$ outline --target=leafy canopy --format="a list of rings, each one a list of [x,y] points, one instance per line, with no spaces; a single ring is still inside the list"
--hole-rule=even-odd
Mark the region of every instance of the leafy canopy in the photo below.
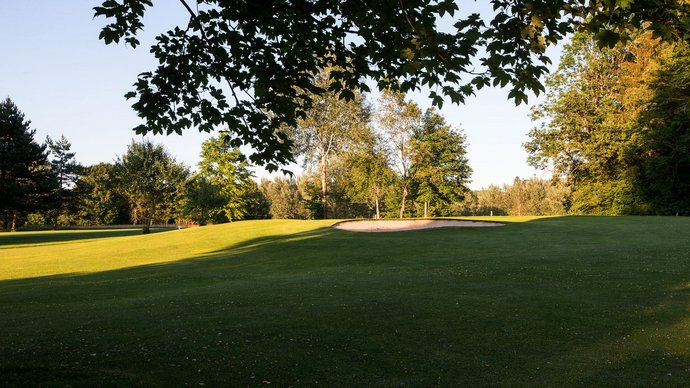
[[[187,167],[177,162],[163,146],[145,140],[141,142],[132,141],[125,154],[119,157],[115,165],[114,172],[116,174],[120,191],[129,201],[135,213],[141,213],[144,223],[144,233],[148,233],[151,222],[157,210],[161,210],[167,204],[174,203],[183,192],[185,182],[189,174]]]
[[[665,38],[688,38],[690,34],[689,3],[681,0],[609,0],[594,2],[575,0],[492,0],[493,19],[484,21],[477,12],[462,17],[455,0],[382,0],[374,2],[347,0],[296,1],[278,0],[258,3],[238,0],[197,0],[196,4],[180,0],[182,12],[189,12],[189,22],[159,35],[150,50],[159,62],[157,69],[140,74],[133,90],[125,96],[135,99],[133,107],[145,123],[135,128],[138,133],[179,133],[192,127],[207,132],[225,124],[232,135],[232,145],[249,144],[256,150],[251,159],[273,170],[293,159],[290,139],[280,129],[282,124],[294,127],[311,105],[312,95],[326,92],[314,83],[314,76],[322,68],[336,67],[327,88],[345,99],[353,99],[353,90],[369,91],[367,81],[372,79],[380,90],[391,88],[405,92],[427,86],[434,105],[442,105],[445,96],[455,103],[461,103],[477,89],[491,85],[510,86],[508,96],[518,103],[527,102],[527,91],[538,93],[544,90],[540,80],[550,60],[544,54],[546,47],[556,43],[578,28],[593,31],[600,46],[612,46],[629,31],[641,28],[648,29]],[[136,36],[144,27],[143,18],[152,0],[106,0],[93,11],[109,21],[99,35],[106,44],[122,41],[134,48],[140,43]],[[441,30],[437,21],[445,16],[453,19],[452,28]]]

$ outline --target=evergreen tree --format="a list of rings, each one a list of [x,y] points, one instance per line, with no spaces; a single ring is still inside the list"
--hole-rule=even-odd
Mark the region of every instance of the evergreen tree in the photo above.
[[[53,228],[57,228],[60,216],[65,208],[72,203],[72,190],[74,185],[78,179],[79,175],[83,168],[74,160],[75,152],[70,152],[71,144],[62,134],[60,139],[56,140],[46,137],[46,144],[48,148],[51,168],[56,178],[56,185],[54,189],[54,195],[55,203],[50,212]]]
[[[49,204],[54,178],[50,172],[45,147],[40,145],[34,140],[35,130],[30,128],[30,121],[25,120],[25,116],[9,98],[0,103],[0,214],[4,230],[15,230],[17,226],[20,215],[27,212],[45,209]]]

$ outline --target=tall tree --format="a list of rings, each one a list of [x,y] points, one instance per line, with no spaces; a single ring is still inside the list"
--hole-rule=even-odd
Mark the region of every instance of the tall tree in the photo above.
[[[508,96],[518,103],[527,102],[527,91],[544,91],[540,79],[551,60],[544,54],[546,49],[577,29],[592,32],[601,46],[612,46],[632,30],[645,28],[669,39],[683,37],[688,39],[690,4],[683,0],[617,0],[607,1],[555,0],[525,1],[493,0],[483,19],[479,13],[462,13],[456,0],[382,0],[374,2],[351,0],[296,1],[292,0],[266,2],[206,0],[180,0],[180,11],[189,13],[189,22],[159,35],[150,50],[159,64],[155,71],[141,73],[132,92],[126,97],[135,99],[134,108],[146,122],[135,129],[140,133],[179,133],[194,126],[207,132],[223,124],[228,127],[236,145],[242,142],[253,146],[252,162],[265,162],[271,171],[292,159],[290,140],[279,130],[282,125],[294,126],[312,105],[311,93],[339,92],[342,98],[352,99],[352,90],[368,91],[367,80],[375,80],[380,90],[392,88],[405,92],[428,85],[434,105],[442,104],[444,95],[457,104],[480,88],[491,85],[511,86]],[[143,18],[152,0],[104,0],[95,10],[95,16],[104,16],[108,23],[99,34],[106,44],[122,40],[134,48],[140,43],[136,35],[144,29]],[[327,67],[341,67],[327,89],[315,85],[312,75]],[[438,19],[451,18],[451,27],[439,26]]]
[[[295,142],[298,153],[303,156],[305,165],[317,167],[319,172],[321,188],[322,218],[328,218],[329,175],[329,166],[333,158],[347,150],[366,130],[369,112],[365,99],[357,92],[352,92],[352,97],[349,101],[341,100],[336,92],[331,91],[312,96],[313,102],[311,109],[307,110],[304,117],[298,120],[295,130]],[[338,70],[321,71],[316,77],[315,86],[322,88],[329,88],[331,74]]]
[[[41,146],[34,140],[35,130],[30,128],[30,121],[26,120],[24,115],[8,97],[0,103],[0,212],[4,229],[15,230],[20,213],[47,208],[54,180],[49,168],[45,146]]]
[[[45,141],[49,151],[49,158],[52,170],[56,177],[55,195],[55,204],[51,214],[53,228],[57,228],[60,216],[65,208],[71,201],[71,192],[74,185],[77,181],[83,168],[74,159],[75,153],[71,151],[71,144],[62,134],[59,140],[54,140],[47,136]]]
[[[243,219],[249,220],[260,219],[270,219],[270,202],[264,193],[254,179],[249,179],[242,184],[241,194],[242,200],[244,204],[245,212]]]
[[[144,233],[149,233],[152,221],[158,211],[168,203],[175,202],[184,189],[184,184],[189,174],[188,168],[178,162],[160,145],[156,145],[149,141],[136,142],[132,141],[125,154],[118,158],[115,167],[115,172],[117,176],[120,190],[129,200],[135,214],[142,217]]]
[[[275,177],[272,182],[266,179],[262,179],[260,187],[270,204],[270,212],[271,218],[278,219],[306,219],[311,218],[311,213],[304,204],[304,200],[297,183],[295,179],[291,177]]]
[[[389,188],[396,184],[396,174],[388,164],[388,154],[380,135],[370,130],[356,146],[344,155],[343,162],[344,166],[342,180],[345,187],[345,193],[350,201],[366,203],[373,212],[373,218],[380,219],[384,207],[383,198],[388,194]]]
[[[433,109],[429,109],[424,113],[421,126],[417,127],[412,138],[412,178],[415,188],[416,200],[423,203],[423,215],[425,219],[429,216],[431,203],[439,215],[445,215],[449,213],[451,204],[462,201],[469,190],[467,186],[472,172],[466,156],[466,138],[463,133],[446,124],[445,119]]]
[[[218,187],[226,198],[226,202],[223,207],[227,220],[231,221],[244,219],[248,212],[244,197],[248,182],[252,176],[248,163],[239,149],[233,146],[230,137],[227,133],[222,133],[217,137],[210,138],[202,144],[201,159],[198,165],[200,174],[208,179],[210,183]]]
[[[195,174],[186,185],[185,204],[185,213],[188,215],[201,226],[206,225],[209,218],[214,218],[218,213],[222,213],[224,207],[227,203],[227,199],[218,186],[212,184],[208,178],[200,174]]]
[[[412,154],[411,138],[420,125],[421,117],[421,110],[415,103],[406,101],[404,94],[386,89],[382,94],[379,103],[379,110],[377,116],[378,125],[386,136],[388,142],[390,163],[397,171],[400,181],[401,193],[399,217],[403,219],[405,212],[405,207],[409,190],[410,178],[413,152]]]
[[[98,225],[123,224],[130,221],[130,206],[127,199],[118,190],[118,185],[115,168],[111,163],[99,163],[92,166],[85,168],[75,185],[73,192],[76,204],[75,217],[78,223],[86,225]]]
[[[591,37],[585,35],[576,35],[571,45],[566,47],[559,69],[548,81],[550,89],[544,103],[535,108],[533,118],[537,120],[544,120],[542,126],[531,131],[529,135],[532,139],[524,145],[530,154],[530,163],[539,168],[553,168],[556,175],[565,177],[571,193],[572,211],[578,213],[603,214],[623,214],[644,212],[648,205],[634,181],[638,162],[629,156],[640,147],[641,129],[638,120],[640,113],[645,110],[650,97],[649,80],[658,67],[658,59],[668,55],[670,48],[648,34],[637,37],[631,44],[610,49],[598,49]]]
[[[633,154],[636,159],[641,159],[636,181],[646,197],[652,205],[654,213],[672,215],[690,215],[690,51],[687,47],[679,46],[670,57],[663,61],[649,84],[653,94],[649,101],[648,108],[640,115],[639,122],[644,131],[641,144]]]

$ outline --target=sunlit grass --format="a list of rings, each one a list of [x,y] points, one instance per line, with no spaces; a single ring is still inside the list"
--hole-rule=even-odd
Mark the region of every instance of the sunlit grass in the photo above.
[[[333,221],[306,221],[284,220],[280,221],[253,221],[179,230],[171,230],[158,234],[142,235],[140,229],[119,230],[31,232],[7,233],[0,236],[0,254],[4,257],[0,264],[0,280],[74,273],[88,273],[151,264],[170,262],[229,248],[241,242],[245,243],[271,236],[281,236],[308,231],[333,224]],[[25,244],[19,243],[27,240],[40,242]],[[52,236],[52,241],[45,236]]]

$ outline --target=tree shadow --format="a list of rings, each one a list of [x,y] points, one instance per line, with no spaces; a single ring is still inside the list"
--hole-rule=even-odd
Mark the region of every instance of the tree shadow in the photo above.
[[[110,229],[88,230],[67,230],[53,231],[0,233],[0,250],[5,246],[12,246],[61,243],[70,242],[78,240],[97,239],[138,235],[142,234],[141,228],[131,229]],[[151,228],[151,233],[157,233],[172,230],[172,228]]]

